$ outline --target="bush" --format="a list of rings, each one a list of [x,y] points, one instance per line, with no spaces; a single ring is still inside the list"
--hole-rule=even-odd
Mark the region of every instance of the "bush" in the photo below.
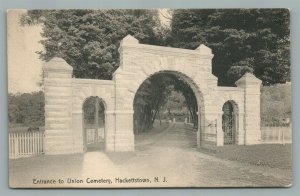
[[[8,99],[9,103],[8,104],[8,114],[10,126],[13,124],[18,124],[24,126],[33,126],[35,127],[44,126],[45,117],[44,116],[44,107],[45,103],[44,98],[44,94],[41,90],[40,92],[27,93],[19,94],[9,94]]]
[[[264,126],[284,126],[288,124],[286,120],[286,119],[291,117],[291,87],[290,83],[286,83],[288,84],[278,84],[271,86],[263,86],[261,89],[261,125]]]

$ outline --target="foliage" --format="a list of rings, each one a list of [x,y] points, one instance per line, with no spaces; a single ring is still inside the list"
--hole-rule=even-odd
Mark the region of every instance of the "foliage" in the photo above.
[[[171,85],[172,81],[169,77],[164,77],[160,74],[156,74],[144,81],[138,90],[135,96],[134,101],[134,129],[135,133],[144,132],[150,129],[152,129],[154,121],[157,115],[162,108],[166,101],[166,99],[172,88]]]
[[[73,73],[75,77],[80,78],[105,79],[111,79],[113,71],[118,67],[119,61],[119,56],[118,49],[120,41],[128,34],[130,34],[137,38],[141,43],[154,44],[159,45],[164,35],[159,29],[162,29],[158,18],[158,14],[156,10],[141,10],[137,9],[131,10],[124,10],[120,9],[116,10],[31,10],[25,15],[21,19],[22,24],[32,25],[40,22],[43,26],[42,38],[41,42],[44,47],[44,51],[39,52],[40,56],[43,60],[47,61],[56,56],[64,58],[74,69]]]
[[[236,70],[253,70],[255,76],[261,79],[264,85],[268,85],[276,83],[283,83],[290,80],[290,59],[289,46],[290,42],[289,13],[288,9],[219,9],[193,10],[174,10],[171,25],[171,33],[168,39],[168,43],[172,46],[193,49],[197,48],[200,44],[204,44],[211,48],[214,54],[213,63],[213,72],[219,79],[219,85],[234,85],[231,75],[236,74],[234,78],[240,75],[239,71],[235,73]],[[230,67],[235,66],[235,71]],[[240,65],[240,69],[236,68]]]
[[[178,92],[174,90],[172,90],[172,91],[169,95],[167,99],[167,101],[165,105],[164,106],[163,110],[170,114],[171,112],[174,113],[182,113],[187,112],[185,106],[186,106],[186,102],[185,98],[182,93],[183,92]]]
[[[236,66],[234,65],[230,67],[227,73],[228,80],[229,80],[233,83],[239,79],[246,73],[248,72],[249,73],[253,73],[253,71],[254,71],[252,67],[248,66],[238,66],[238,65]]]
[[[291,118],[291,88],[290,84],[276,84],[278,85],[269,86],[265,86],[261,88],[261,125],[264,126],[281,126],[286,124],[287,123],[282,120],[287,118]]]
[[[100,127],[101,127],[105,126],[103,125],[105,117],[104,116],[104,112],[105,108],[103,103],[99,97],[90,97],[85,100],[85,101],[82,108],[83,109],[84,121],[84,125],[87,126],[92,125]],[[98,114],[96,114],[96,111],[98,111]]]
[[[170,73],[159,73],[152,76],[145,81],[140,87],[137,92],[135,96],[134,103],[134,127],[135,133],[144,132],[149,130],[152,128],[154,121],[157,117],[165,108],[169,109],[175,105],[172,106],[172,102],[176,102],[176,99],[172,98],[172,92],[176,91],[182,93],[185,100],[183,102],[181,99],[182,104],[181,107],[187,106],[191,116],[193,122],[195,127],[197,127],[197,115],[198,107],[196,99],[194,93],[188,84],[184,81]],[[168,101],[171,97],[172,101]]]
[[[14,94],[9,94],[8,101],[8,111],[9,123],[14,124],[21,124],[25,126],[44,126],[44,94],[42,91],[38,92],[20,94],[12,95]]]

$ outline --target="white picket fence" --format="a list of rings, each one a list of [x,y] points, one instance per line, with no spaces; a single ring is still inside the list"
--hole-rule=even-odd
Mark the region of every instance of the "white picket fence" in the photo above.
[[[290,126],[286,127],[282,126],[283,127],[261,127],[261,133],[262,143],[266,143],[281,144],[292,143],[292,130]]]
[[[9,133],[9,158],[12,159],[37,155],[43,154],[44,152],[44,133],[42,132],[15,132],[13,133]]]

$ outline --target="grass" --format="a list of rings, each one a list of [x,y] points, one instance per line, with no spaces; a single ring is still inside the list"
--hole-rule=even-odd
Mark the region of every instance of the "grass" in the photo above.
[[[248,163],[253,165],[266,166],[274,168],[287,169],[292,169],[292,149],[291,144],[282,145],[278,144],[261,144],[259,145],[241,146],[235,145],[231,145],[220,147],[211,147],[210,149],[202,148],[201,151],[207,154],[213,155],[219,158],[235,161],[243,162]]]

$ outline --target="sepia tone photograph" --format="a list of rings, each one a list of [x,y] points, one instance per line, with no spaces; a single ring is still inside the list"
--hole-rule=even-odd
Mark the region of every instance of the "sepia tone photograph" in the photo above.
[[[8,86],[8,118],[9,184],[10,188],[122,188],[263,187],[292,187],[292,143],[290,57],[290,14],[288,9],[165,9],[123,9],[7,10]]]

